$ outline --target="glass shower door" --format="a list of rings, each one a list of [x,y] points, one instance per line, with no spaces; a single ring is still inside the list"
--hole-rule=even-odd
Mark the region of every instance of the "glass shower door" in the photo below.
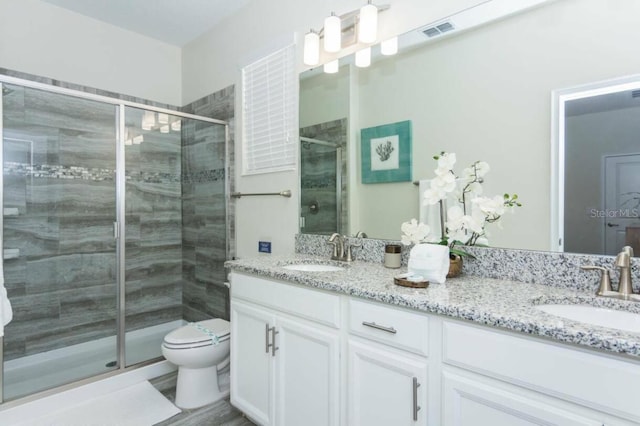
[[[14,320],[5,327],[4,346],[4,399],[8,400],[85,378],[117,368],[117,262],[114,223],[116,219],[116,106],[91,100],[14,85],[2,84],[3,168],[3,247],[5,284],[14,312]]]

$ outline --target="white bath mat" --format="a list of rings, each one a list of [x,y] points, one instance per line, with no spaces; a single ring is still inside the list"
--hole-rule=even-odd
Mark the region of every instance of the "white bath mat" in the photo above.
[[[88,401],[47,414],[43,413],[37,419],[19,423],[19,426],[151,426],[173,416],[181,411],[168,400],[147,381],[118,390]]]

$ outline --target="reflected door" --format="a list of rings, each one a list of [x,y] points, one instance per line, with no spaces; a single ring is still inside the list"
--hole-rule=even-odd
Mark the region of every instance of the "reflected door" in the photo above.
[[[600,212],[604,217],[604,224],[605,246],[604,254],[613,255],[617,254],[623,246],[634,239],[631,234],[640,224],[640,154],[609,156],[604,157],[604,171],[605,175],[604,192],[604,198],[605,202],[604,211]]]
[[[116,106],[95,101],[13,85],[2,85],[3,221],[4,276],[9,298],[13,307],[13,320],[5,327],[4,346],[4,399],[8,400],[105,372],[116,368],[117,278],[116,240],[113,235],[116,218]]]

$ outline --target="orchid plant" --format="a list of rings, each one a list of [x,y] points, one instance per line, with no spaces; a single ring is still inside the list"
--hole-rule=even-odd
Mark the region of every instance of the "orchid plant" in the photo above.
[[[452,254],[469,255],[468,253],[455,248],[457,244],[470,246],[479,245],[488,245],[486,225],[492,223],[498,223],[501,217],[508,211],[515,207],[521,207],[517,194],[490,197],[482,196],[484,176],[490,171],[489,165],[482,161],[476,161],[469,167],[465,168],[458,177],[453,170],[457,160],[455,153],[442,152],[434,157],[437,162],[435,176],[430,182],[430,187],[423,193],[423,204],[428,205],[440,204],[440,213],[441,235],[437,237],[433,235],[429,226],[414,219],[408,222],[403,223],[401,227],[403,244],[434,243],[448,245]],[[445,213],[445,201],[454,191],[457,203],[447,208]]]

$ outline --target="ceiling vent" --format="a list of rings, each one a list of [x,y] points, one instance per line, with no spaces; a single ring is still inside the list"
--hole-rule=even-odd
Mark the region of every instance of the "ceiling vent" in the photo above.
[[[451,22],[447,21],[427,28],[422,30],[422,31],[427,37],[432,38],[454,30],[455,28]]]
[[[631,92],[632,98],[640,98],[640,90],[634,90]]]

